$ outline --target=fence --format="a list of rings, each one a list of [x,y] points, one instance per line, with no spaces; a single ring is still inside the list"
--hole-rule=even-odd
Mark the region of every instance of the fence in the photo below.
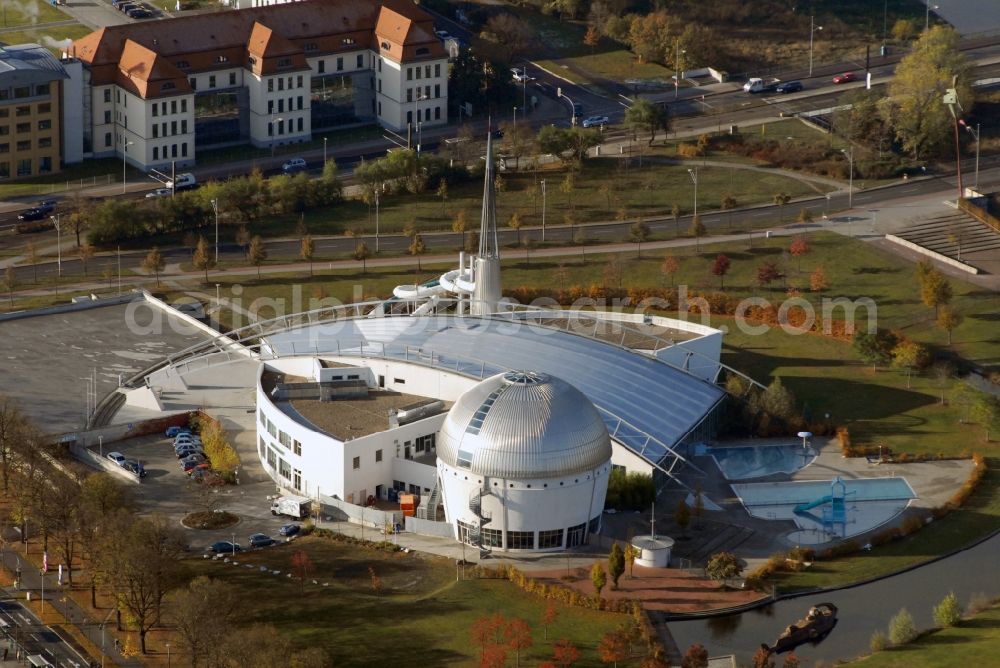
[[[366,527],[381,529],[387,525],[392,526],[398,523],[402,523],[402,514],[398,512],[386,512],[349,503],[339,499],[320,494],[320,501],[322,507],[321,511],[324,516],[328,515],[338,520],[345,520],[352,523],[360,524]]]
[[[405,517],[405,531],[420,535],[434,536],[444,538],[454,538],[453,526],[447,522],[440,522],[413,517]]]

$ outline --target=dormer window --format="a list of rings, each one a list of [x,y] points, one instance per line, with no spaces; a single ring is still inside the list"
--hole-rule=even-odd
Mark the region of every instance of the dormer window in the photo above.
[[[342,44],[347,46],[355,44],[355,40],[350,37],[346,37],[342,39]]]
[[[292,62],[291,58],[279,58],[277,62],[277,67],[282,68],[287,68],[292,66]]]
[[[176,62],[176,66],[180,69],[188,69],[190,66],[189,62],[185,60],[180,60]]]
[[[175,84],[172,82],[164,82],[161,87],[161,91],[173,90],[176,88]]]
[[[318,47],[316,43],[306,43],[304,47],[305,52],[306,51],[317,51]]]
[[[217,56],[216,61],[219,63],[227,63],[229,58],[225,55],[221,55]]]
[[[387,51],[391,49],[391,48],[390,44],[386,41],[382,41],[381,43],[381,47],[382,49]]]
[[[257,59],[255,57],[251,56],[250,56],[248,60],[250,65],[254,67],[257,63]]]
[[[420,47],[416,49],[416,55],[428,55],[430,51],[429,48],[425,47]]]

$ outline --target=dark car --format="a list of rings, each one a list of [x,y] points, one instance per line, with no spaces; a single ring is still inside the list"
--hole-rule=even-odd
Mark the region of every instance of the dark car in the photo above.
[[[165,432],[166,437],[170,438],[174,438],[182,434],[186,434],[190,435],[191,433],[190,429],[184,427],[176,426],[172,426],[167,428]]]
[[[136,460],[131,460],[127,459],[122,466],[129,471],[141,479],[146,477],[146,472],[143,465]]]
[[[56,208],[58,203],[56,200],[44,200],[37,202],[34,208],[40,211],[44,214],[49,214],[53,212]]]
[[[850,82],[857,80],[857,75],[853,72],[849,72],[836,75],[833,79],[833,84],[840,84]]]
[[[209,546],[208,551],[220,554],[231,554],[237,552],[241,552],[242,548],[239,544],[228,541],[219,541]]]
[[[279,535],[284,536],[293,536],[299,533],[301,528],[299,524],[287,524],[282,526],[279,530]]]
[[[48,214],[43,210],[36,208],[31,208],[18,215],[18,220],[27,222],[28,221],[37,221],[45,219]]]
[[[790,93],[803,90],[804,87],[801,81],[793,81],[783,82],[777,85],[775,89],[776,93]]]
[[[261,533],[254,533],[249,538],[249,545],[252,547],[265,547],[273,545],[276,541],[269,536]]]
[[[139,7],[131,9],[126,12],[127,16],[134,19],[141,19],[150,18],[153,16],[152,12],[147,9]]]

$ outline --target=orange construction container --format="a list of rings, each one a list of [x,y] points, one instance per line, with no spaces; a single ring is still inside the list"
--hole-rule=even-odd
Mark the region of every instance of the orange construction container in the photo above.
[[[399,497],[400,509],[404,516],[411,517],[415,515],[415,509],[416,505],[415,500],[415,495],[409,494],[401,494]]]

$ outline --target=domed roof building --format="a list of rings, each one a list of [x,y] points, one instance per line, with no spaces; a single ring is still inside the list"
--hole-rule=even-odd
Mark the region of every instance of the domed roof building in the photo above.
[[[596,408],[577,388],[553,376],[530,372],[508,372],[487,378],[459,397],[444,421],[438,436],[437,462],[447,520],[453,525],[456,539],[491,550],[552,550],[570,548],[583,543],[589,533],[598,531],[611,468],[612,446],[605,424]]]

